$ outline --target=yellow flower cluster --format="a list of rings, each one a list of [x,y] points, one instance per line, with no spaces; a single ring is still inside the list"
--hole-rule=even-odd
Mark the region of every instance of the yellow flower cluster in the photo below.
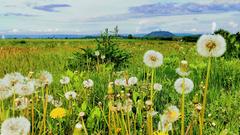
[[[60,107],[53,109],[50,114],[50,117],[54,119],[61,118],[65,117],[66,115],[66,110],[63,108]]]

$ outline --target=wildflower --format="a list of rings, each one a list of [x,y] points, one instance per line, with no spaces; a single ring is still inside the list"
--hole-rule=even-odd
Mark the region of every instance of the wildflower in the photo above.
[[[114,93],[112,85],[113,85],[113,82],[110,82],[108,85],[108,94],[110,95]]]
[[[52,100],[51,104],[52,103],[55,107],[61,107],[63,103],[59,100]]]
[[[81,117],[85,116],[85,113],[84,112],[80,112],[79,115]]]
[[[14,86],[15,90],[18,95],[23,96],[31,95],[35,90],[34,83],[31,81],[24,83],[18,83]]]
[[[106,58],[106,56],[105,55],[101,55],[101,58],[102,60]]]
[[[95,56],[99,56],[100,54],[100,52],[99,51],[95,51]]]
[[[163,132],[167,132],[171,130],[172,130],[172,123],[169,122],[167,116],[165,115],[160,115],[161,120],[159,121],[158,126],[158,130],[162,131]]]
[[[138,81],[137,77],[130,77],[128,80],[128,85],[132,86],[130,85],[136,85]]]
[[[4,121],[1,126],[1,135],[27,135],[29,133],[30,129],[30,124],[29,120],[24,117],[17,117],[15,118],[9,118]]]
[[[65,93],[65,97],[67,100],[76,99],[77,93],[73,91],[70,91]]]
[[[163,56],[162,54],[158,52],[153,50],[151,50],[147,51],[144,55],[144,60],[143,60],[145,64],[149,67],[154,68],[156,68],[162,65],[163,63]]]
[[[3,100],[11,96],[12,96],[13,92],[13,91],[4,81],[0,79],[0,100]]]
[[[47,99],[48,97],[48,102],[52,102],[53,100],[53,96],[51,95],[46,95],[48,96]]]
[[[40,82],[42,87],[46,85],[50,85],[52,83],[53,79],[52,75],[48,72],[47,71],[43,71],[40,73],[39,80]]]
[[[195,105],[195,109],[198,111],[201,111],[202,109],[202,105],[199,103]]]
[[[176,73],[180,75],[181,76],[187,76],[191,73],[188,71],[188,62],[186,60],[182,60],[180,64],[180,67],[176,69]]]
[[[144,103],[148,106],[151,106],[153,104],[151,100],[148,100]]]
[[[116,86],[128,86],[126,79],[122,78],[123,79],[116,79],[114,83]]]
[[[197,52],[204,57],[219,57],[223,55],[225,53],[226,49],[226,42],[224,38],[220,35],[202,35],[197,42]]]
[[[9,86],[14,86],[15,84],[24,82],[25,77],[20,73],[16,72],[14,73],[6,74],[3,79],[4,82]]]
[[[80,131],[83,127],[81,123],[77,123],[75,126],[75,128],[79,129]]]
[[[28,99],[24,97],[21,97],[17,98],[14,100],[16,108],[17,109],[22,110],[27,108],[28,107],[28,103],[29,103]]]
[[[83,85],[85,88],[89,88],[93,87],[94,83],[91,79],[90,79],[83,81]]]
[[[162,89],[162,85],[158,83],[155,83],[153,87],[154,87],[154,90],[159,91],[163,90]]]
[[[184,94],[186,94],[190,93],[193,89],[194,85],[192,81],[193,80],[191,80],[187,78],[180,78],[176,80],[174,84],[174,86],[176,90],[179,94],[182,94],[183,86],[184,88]]]
[[[65,117],[66,115],[66,110],[64,108],[58,107],[54,109],[50,112],[50,117],[54,119],[61,118]]]
[[[167,109],[167,111],[166,109],[164,113],[167,119],[170,123],[172,123],[178,120],[180,115],[179,109],[175,106],[169,106]]]
[[[69,83],[70,82],[70,78],[66,76],[64,76],[64,78],[63,76],[61,80],[60,78],[60,83],[63,85],[65,85]]]

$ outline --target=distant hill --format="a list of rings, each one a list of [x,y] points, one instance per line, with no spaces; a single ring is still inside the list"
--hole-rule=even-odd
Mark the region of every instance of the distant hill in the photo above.
[[[145,37],[158,38],[158,37],[163,38],[167,38],[176,36],[172,33],[167,31],[155,31],[153,32],[152,32],[148,34],[145,35]]]

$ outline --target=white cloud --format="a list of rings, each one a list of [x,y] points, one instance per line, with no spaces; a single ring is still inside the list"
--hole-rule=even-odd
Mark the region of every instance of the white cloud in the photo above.
[[[235,21],[230,21],[229,24],[232,28],[234,28],[238,27],[238,23],[234,22]]]

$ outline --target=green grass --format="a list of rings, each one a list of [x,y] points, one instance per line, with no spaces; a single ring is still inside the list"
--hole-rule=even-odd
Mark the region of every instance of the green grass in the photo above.
[[[102,65],[102,71],[98,72],[92,71],[93,72],[79,71],[75,74],[64,67],[67,65],[67,59],[71,56],[73,52],[78,51],[82,48],[90,47],[94,47],[96,43],[95,40],[85,39],[63,40],[43,39],[28,39],[24,40],[0,40],[0,79],[7,73],[20,72],[26,76],[30,71],[37,73],[43,70],[46,70],[53,74],[54,82],[50,87],[50,93],[59,99],[64,99],[64,94],[63,89],[58,80],[64,75],[70,76],[71,80],[71,85],[66,89],[80,92],[84,91],[82,87],[82,81],[89,78],[94,79],[94,87],[88,96],[88,100],[89,108],[85,110],[87,116],[91,116],[92,110],[100,102],[104,103],[106,110],[107,104],[106,98],[108,83],[114,80],[119,76],[109,68],[105,67],[107,65]],[[201,90],[200,83],[205,81],[207,65],[207,59],[201,57],[196,53],[195,43],[180,42],[172,41],[148,40],[127,40],[119,39],[115,41],[120,47],[130,52],[133,56],[130,61],[129,66],[124,69],[128,76],[135,76],[139,78],[140,85],[147,81],[145,75],[151,71],[143,63],[143,54],[148,50],[155,50],[161,52],[164,57],[164,64],[156,70],[156,77],[155,82],[160,82],[163,86],[163,90],[155,96],[155,106],[157,111],[162,113],[166,106],[172,104],[180,107],[180,102],[181,96],[174,89],[173,85],[178,76],[174,70],[178,67],[180,61],[185,58],[190,64],[191,75],[189,76],[193,81],[195,86],[193,92],[186,96],[186,128],[192,117],[192,113],[194,109],[193,100],[201,101]],[[224,58],[217,58],[213,60],[213,66],[211,74],[208,95],[208,101],[206,113],[207,118],[204,130],[204,134],[219,134],[225,130],[230,134],[239,134],[240,125],[240,104],[239,100],[240,92],[240,59],[225,60]],[[97,121],[90,119],[86,122],[90,134],[105,133],[106,125],[100,117]],[[73,129],[73,125],[77,120],[77,113],[83,109],[79,106],[84,102],[81,97],[76,111],[74,111],[76,114],[67,118],[62,125],[66,129],[62,132],[68,133]],[[49,122],[52,127],[52,132],[57,135],[58,129],[53,127],[57,122],[49,118]],[[175,132],[180,133],[180,120],[174,124]],[[198,134],[198,125],[196,122],[194,132]],[[144,89],[139,86],[132,89]],[[49,112],[54,107],[50,105]],[[64,105],[67,106],[67,101],[64,101]],[[96,126],[90,126],[96,122]],[[157,129],[156,123],[153,129]],[[209,113],[212,115],[208,117]],[[156,119],[154,122],[157,123]]]

